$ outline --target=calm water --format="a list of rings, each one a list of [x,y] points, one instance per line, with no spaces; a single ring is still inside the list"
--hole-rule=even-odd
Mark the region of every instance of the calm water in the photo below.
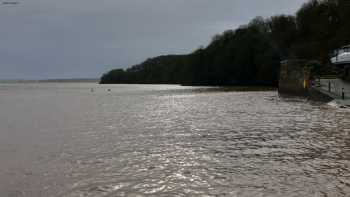
[[[88,83],[56,84],[0,84],[0,196],[11,197],[21,196],[30,197],[106,197],[133,196],[230,196],[249,197],[270,196],[274,197],[327,196],[350,196],[350,111],[300,99],[279,98],[275,91],[255,92],[247,92],[221,91],[209,88],[197,88],[163,85],[156,86],[126,85],[102,86]]]

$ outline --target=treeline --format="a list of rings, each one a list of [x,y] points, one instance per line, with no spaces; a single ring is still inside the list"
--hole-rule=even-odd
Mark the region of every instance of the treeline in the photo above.
[[[142,63],[125,70],[121,69],[113,70],[103,75],[100,81],[102,83],[145,83],[168,84],[199,85],[277,85],[280,61],[287,58],[294,58],[318,60],[324,65],[329,65],[329,53],[335,49],[350,43],[350,0],[312,0],[303,5],[294,16],[284,15],[274,16],[266,19],[259,17],[253,19],[250,23],[235,30],[229,30],[219,35],[214,36],[211,43],[205,48],[200,48],[188,55],[176,55],[162,56],[149,59]],[[320,70],[327,70],[326,66]]]
[[[148,59],[144,62],[138,65],[133,66],[125,70],[119,69],[112,70],[106,74],[103,75],[101,79],[101,83],[115,83],[138,84],[180,84],[182,81],[180,74],[183,70],[187,56],[188,55],[170,55],[166,56],[161,56],[153,58]]]

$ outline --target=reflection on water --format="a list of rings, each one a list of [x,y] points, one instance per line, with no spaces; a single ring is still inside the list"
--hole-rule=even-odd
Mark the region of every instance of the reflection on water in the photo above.
[[[91,84],[9,84],[0,86],[0,192],[6,196],[101,197],[132,196],[241,196],[245,197],[266,196],[347,196],[350,192],[350,112],[344,109],[338,109],[319,103],[313,103],[300,99],[279,98],[275,91],[214,91],[210,88],[196,88],[164,85],[160,86],[125,85],[103,86]]]

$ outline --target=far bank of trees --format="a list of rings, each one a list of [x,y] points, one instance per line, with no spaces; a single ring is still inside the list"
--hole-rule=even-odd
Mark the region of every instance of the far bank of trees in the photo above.
[[[287,58],[296,58],[318,60],[324,65],[329,64],[329,53],[335,49],[350,43],[350,0],[311,0],[300,8],[295,16],[284,15],[274,16],[266,19],[259,17],[253,19],[250,23],[235,30],[228,30],[221,34],[214,36],[211,43],[205,48],[200,48],[187,55],[173,55],[151,58],[142,63],[125,70],[121,69],[112,70],[102,76],[100,83],[142,83],[200,85],[277,85],[280,61]],[[328,68],[321,68],[322,71]]]

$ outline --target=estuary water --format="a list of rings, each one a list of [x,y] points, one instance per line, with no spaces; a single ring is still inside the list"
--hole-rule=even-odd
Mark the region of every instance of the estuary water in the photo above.
[[[288,197],[350,196],[350,111],[298,98],[287,98],[279,97],[277,91],[239,91],[216,88],[200,87],[184,87],[173,85],[99,85],[91,83],[37,83],[25,84],[0,84],[0,197],[87,197],[158,196],[162,197],[183,196]]]

